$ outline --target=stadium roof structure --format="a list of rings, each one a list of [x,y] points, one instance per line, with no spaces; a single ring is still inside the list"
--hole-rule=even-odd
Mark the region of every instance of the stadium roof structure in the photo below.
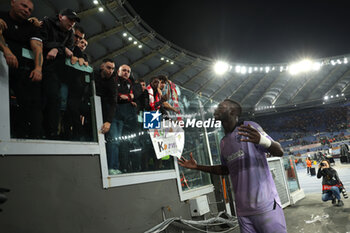
[[[207,104],[219,102],[226,98],[230,98],[240,102],[245,110],[253,112],[261,112],[273,110],[280,107],[297,106],[312,104],[321,104],[326,101],[344,100],[350,93],[350,65],[346,59],[350,59],[350,54],[335,57],[321,58],[315,61],[295,64],[243,64],[236,61],[228,63],[226,74],[218,75],[213,71],[214,59],[198,55],[177,46],[161,36],[145,23],[141,17],[126,0],[92,0],[58,1],[46,0],[42,1],[34,0],[35,8],[34,16],[40,18],[57,14],[60,9],[67,8],[75,9],[81,19],[80,25],[85,29],[89,44],[86,52],[91,56],[93,65],[97,67],[105,57],[112,58],[119,65],[130,64],[134,78],[144,78],[147,82],[153,76],[159,74],[165,74],[178,85],[202,96],[208,98]],[[310,70],[304,67],[309,64]],[[296,73],[301,70],[306,72]]]

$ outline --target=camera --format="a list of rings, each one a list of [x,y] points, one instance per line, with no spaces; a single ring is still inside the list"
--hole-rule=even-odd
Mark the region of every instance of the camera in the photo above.
[[[321,163],[320,166],[326,166],[326,164],[325,163]]]

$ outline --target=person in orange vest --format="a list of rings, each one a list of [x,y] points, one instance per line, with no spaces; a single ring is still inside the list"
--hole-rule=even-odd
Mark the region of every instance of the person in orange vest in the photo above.
[[[310,158],[309,157],[306,159],[307,169],[307,174],[311,173],[310,172],[310,168],[312,167],[312,162]]]

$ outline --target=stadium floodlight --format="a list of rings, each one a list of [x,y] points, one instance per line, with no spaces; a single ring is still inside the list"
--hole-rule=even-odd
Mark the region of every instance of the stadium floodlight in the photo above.
[[[331,60],[331,64],[334,66],[336,63],[334,60]]]
[[[253,68],[251,66],[250,68],[249,66],[248,73],[252,73]]]
[[[258,67],[254,67],[254,71],[257,71],[258,69]]]
[[[235,68],[236,73],[240,73],[241,71],[241,66],[237,65]]]
[[[330,98],[328,96],[324,96],[324,100],[328,100]]]
[[[126,37],[127,35],[127,33],[125,31],[123,34],[123,37]]]
[[[336,94],[336,97],[339,97],[339,94]]]
[[[346,59],[345,57],[343,63],[346,64],[348,63],[347,57]]]
[[[131,40],[134,38],[130,37],[128,39],[129,41],[133,41]]]
[[[99,7],[98,9],[101,13],[102,11],[103,13],[104,9],[103,7]]]
[[[312,69],[316,71],[320,69],[321,65],[321,63],[319,62],[314,62],[312,66]]]
[[[247,70],[248,69],[244,66],[242,66],[241,70],[241,74],[246,74]]]
[[[312,61],[308,59],[305,59],[301,61],[296,63],[291,64],[289,68],[289,72],[293,75],[295,75],[303,72],[307,72],[312,70],[316,71],[320,69],[321,63],[317,62],[312,62]]]
[[[133,42],[134,46],[135,45],[139,43],[136,41]]]
[[[265,72],[268,73],[269,73],[270,69],[270,67],[268,66],[265,67]]]
[[[96,5],[98,5],[99,2],[96,0],[95,0],[92,2]]]
[[[217,61],[214,65],[214,70],[216,74],[221,75],[222,75],[228,71],[229,67],[228,63],[227,63],[223,61]]]
[[[344,96],[344,93],[342,93],[341,96]]]
[[[161,57],[161,60],[164,60],[164,57]]]
[[[173,65],[174,63],[175,62],[171,61],[170,64]]]
[[[139,47],[137,48],[140,48],[141,50],[142,46],[141,44],[137,46]]]

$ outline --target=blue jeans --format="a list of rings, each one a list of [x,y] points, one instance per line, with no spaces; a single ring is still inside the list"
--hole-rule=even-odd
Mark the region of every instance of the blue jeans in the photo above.
[[[335,198],[339,200],[341,199],[340,195],[340,191],[338,187],[334,186],[330,189],[332,190],[327,191],[327,192],[322,194],[322,201],[327,202],[325,201],[332,200],[333,198],[333,194]]]

